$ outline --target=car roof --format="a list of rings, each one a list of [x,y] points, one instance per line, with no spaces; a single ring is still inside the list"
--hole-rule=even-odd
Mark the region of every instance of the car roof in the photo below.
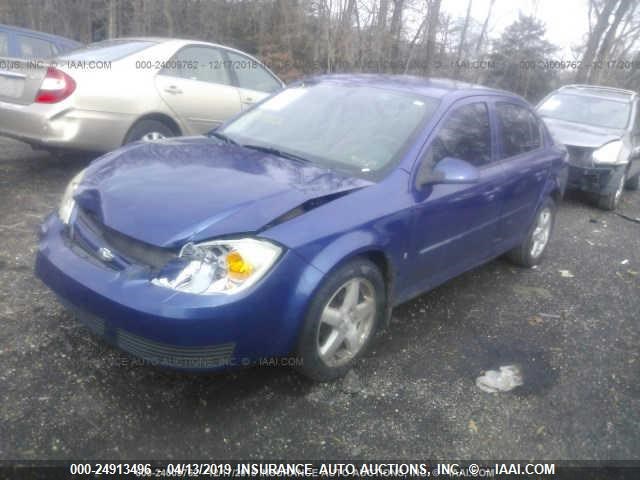
[[[13,26],[4,24],[0,24],[0,30],[8,30],[19,33],[23,33],[38,37],[45,39],[49,39],[58,43],[65,43],[65,44],[81,46],[83,44],[72,39],[58,35],[48,33],[29,29],[21,27]]]
[[[373,86],[379,88],[383,88],[403,91],[433,98],[452,100],[471,96],[486,95],[498,95],[527,102],[519,96],[513,93],[476,84],[442,78],[430,78],[407,75],[373,74],[331,74],[311,77],[307,81],[329,81]]]
[[[559,88],[556,92],[569,93],[573,95],[580,95],[604,98],[621,101],[632,101],[639,95],[635,91],[611,87],[595,85],[571,84]]]

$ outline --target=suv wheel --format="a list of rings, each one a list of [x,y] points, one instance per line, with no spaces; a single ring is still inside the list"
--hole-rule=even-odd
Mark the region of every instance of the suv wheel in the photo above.
[[[625,186],[625,179],[626,177],[623,173],[618,180],[614,191],[608,194],[600,195],[598,202],[598,206],[602,209],[611,211],[616,209],[619,203],[623,193]]]
[[[638,190],[640,187],[640,172],[633,177],[627,180],[625,187],[629,190]]]

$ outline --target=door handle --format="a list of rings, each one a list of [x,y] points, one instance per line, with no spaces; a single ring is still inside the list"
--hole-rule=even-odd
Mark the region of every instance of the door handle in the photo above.
[[[173,94],[179,94],[183,93],[181,89],[174,85],[172,85],[165,88],[165,92]]]
[[[251,97],[245,97],[244,100],[245,103],[253,103],[254,101],[255,100]]]

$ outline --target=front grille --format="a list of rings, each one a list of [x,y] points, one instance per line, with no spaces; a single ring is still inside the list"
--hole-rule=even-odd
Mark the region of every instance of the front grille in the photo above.
[[[116,329],[116,343],[118,347],[152,364],[181,369],[210,369],[230,364],[235,347],[235,343],[229,343],[199,347],[182,347],[156,342],[120,329]]]
[[[569,163],[576,166],[587,167],[593,167],[593,163],[592,158],[593,149],[588,147],[566,146],[567,150],[569,154]]]
[[[169,261],[177,256],[178,252],[174,250],[154,246],[127,236],[112,229],[103,224],[94,214],[83,209],[79,208],[75,224],[71,233],[71,239],[73,243],[89,254],[95,259],[104,262],[99,256],[96,250],[83,239],[80,231],[75,232],[76,229],[84,229],[94,237],[98,239],[100,243],[125,259],[129,263],[133,263],[150,267],[156,271],[166,265]],[[107,265],[114,266],[106,261]]]

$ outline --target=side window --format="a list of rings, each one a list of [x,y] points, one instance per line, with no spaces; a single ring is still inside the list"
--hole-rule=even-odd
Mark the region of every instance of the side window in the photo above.
[[[262,66],[256,61],[252,59],[235,53],[230,51],[227,51],[231,67],[237,78],[239,87],[241,88],[271,93],[282,88],[281,84]]]
[[[193,46],[184,48],[178,52],[167,63],[166,67],[160,71],[161,75],[169,76],[211,83],[227,85],[231,84],[228,74],[224,66],[224,59],[220,51],[214,48],[197,46]]]
[[[29,59],[44,59],[52,57],[55,54],[51,43],[35,37],[20,35],[17,36],[18,42],[18,46],[21,57]]]
[[[481,102],[463,105],[457,109],[449,116],[433,141],[425,157],[423,167],[430,168],[434,166],[445,157],[453,157],[464,160],[478,168],[491,162],[491,133],[487,105]]]
[[[0,32],[0,57],[8,57],[9,55],[8,34],[5,32]]]
[[[498,120],[502,133],[502,142],[503,150],[502,158],[506,158],[535,150],[541,146],[541,135],[540,126],[536,117],[527,109],[521,106],[509,103],[501,102],[496,104],[496,111]]]

